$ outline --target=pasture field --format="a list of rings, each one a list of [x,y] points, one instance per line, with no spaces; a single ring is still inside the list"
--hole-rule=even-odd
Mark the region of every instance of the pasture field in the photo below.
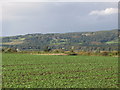
[[[19,54],[3,54],[2,57],[2,87],[5,88],[118,88],[118,59],[117,57],[99,56],[63,56],[43,55],[39,55]]]

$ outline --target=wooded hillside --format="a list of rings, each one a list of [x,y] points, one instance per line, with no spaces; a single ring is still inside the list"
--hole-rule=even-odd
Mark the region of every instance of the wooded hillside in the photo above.
[[[80,32],[64,33],[55,33],[43,34],[39,33],[33,34],[22,35],[7,37],[2,37],[2,43],[3,47],[16,48],[22,50],[43,50],[47,47],[54,50],[55,49],[69,50],[73,49],[72,50],[91,51],[99,51],[99,50],[103,51],[107,51],[118,50],[118,41],[119,43],[118,36],[118,30],[111,30],[109,31],[105,31],[89,32]]]

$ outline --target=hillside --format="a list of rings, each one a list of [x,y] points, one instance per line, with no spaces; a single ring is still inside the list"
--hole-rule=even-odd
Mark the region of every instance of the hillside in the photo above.
[[[104,31],[90,32],[81,32],[65,33],[55,33],[43,34],[39,33],[33,34],[22,35],[7,37],[2,37],[2,43],[3,47],[17,48],[21,50],[43,50],[46,48],[44,47],[49,47],[51,49],[57,49],[72,50],[70,49],[79,50],[93,51],[96,50],[117,50],[118,48],[118,30],[112,30],[108,31]]]

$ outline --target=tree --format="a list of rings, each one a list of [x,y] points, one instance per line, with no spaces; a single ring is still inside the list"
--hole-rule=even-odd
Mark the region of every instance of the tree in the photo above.
[[[52,51],[50,50],[52,49],[48,46],[46,46],[44,50],[46,52]]]
[[[3,52],[8,53],[12,53],[17,52],[17,50],[13,48],[6,48],[2,50]]]

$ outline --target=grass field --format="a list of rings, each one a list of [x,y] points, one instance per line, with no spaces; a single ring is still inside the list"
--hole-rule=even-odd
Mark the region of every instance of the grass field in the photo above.
[[[3,57],[2,61],[3,65],[2,66],[3,74],[2,79],[3,77],[2,86],[4,88],[117,88],[118,80],[118,58],[116,57],[93,56],[62,56],[42,55],[38,55],[18,54],[3,54],[2,59]]]

